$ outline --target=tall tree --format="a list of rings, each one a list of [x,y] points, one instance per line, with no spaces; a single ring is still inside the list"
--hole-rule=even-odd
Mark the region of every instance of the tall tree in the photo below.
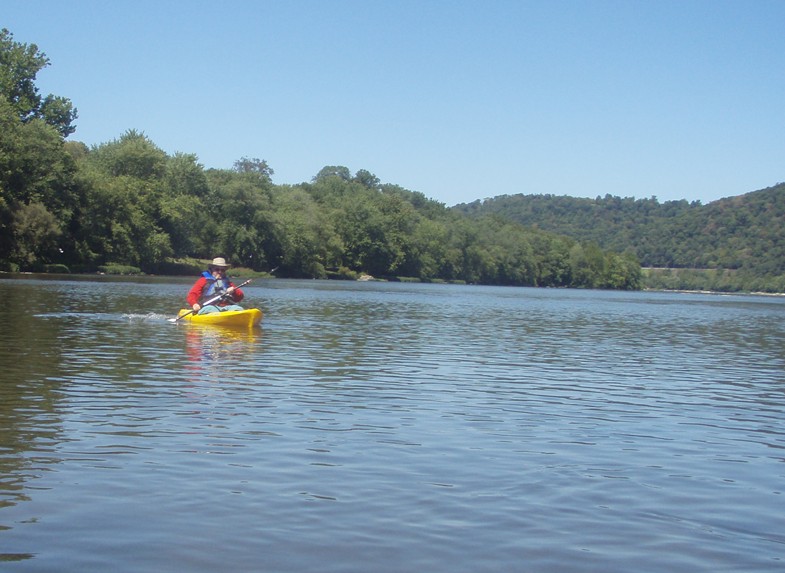
[[[71,157],[64,148],[61,136],[54,128],[37,119],[24,123],[19,118],[10,103],[0,96],[0,264],[6,267],[9,263],[25,269],[33,262],[59,262],[60,247],[53,242],[70,223],[76,211],[75,197],[72,191],[75,166]]]
[[[91,216],[84,223],[87,229],[86,238],[91,251],[101,254],[97,262],[111,262],[137,266],[160,263],[174,254],[169,234],[162,228],[162,221],[167,220],[162,210],[168,156],[144,135],[131,129],[118,139],[93,148],[82,165],[87,189],[86,197],[87,209]]]
[[[328,267],[339,267],[342,244],[330,221],[312,197],[303,188],[282,188],[274,196],[275,227],[277,240],[280,246],[280,257],[275,262],[280,262],[281,270],[287,276],[299,277],[324,278]]]
[[[204,228],[209,216],[206,204],[209,188],[203,167],[198,163],[195,155],[191,154],[176,153],[175,155],[167,159],[160,207],[161,225],[170,237],[175,255],[181,256],[210,251],[204,241],[204,235],[197,230]]]
[[[246,173],[255,175],[264,183],[271,183],[274,171],[268,164],[266,160],[262,160],[255,158],[242,157],[241,159],[234,162],[233,170],[239,173]]]
[[[344,181],[348,181],[352,179],[350,170],[344,166],[324,166],[312,180],[314,182],[318,182],[330,177],[336,177]]]
[[[214,253],[220,253],[234,262],[258,271],[268,268],[267,252],[274,241],[274,233],[271,212],[271,202],[272,184],[254,172],[219,170],[208,170],[207,177],[210,189],[210,194],[207,200],[210,217],[202,230],[206,234],[204,244]]]
[[[38,72],[50,64],[48,57],[34,44],[25,44],[14,41],[12,33],[4,28],[0,31],[0,95],[10,103],[21,121],[26,122],[35,119],[40,119],[53,127],[65,138],[75,131],[73,123],[77,117],[77,111],[73,106],[69,99],[50,94],[42,98],[35,83]]]

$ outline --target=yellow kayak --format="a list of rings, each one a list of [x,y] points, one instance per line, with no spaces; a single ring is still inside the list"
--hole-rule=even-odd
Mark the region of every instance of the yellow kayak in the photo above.
[[[263,314],[261,310],[255,309],[246,309],[239,311],[226,311],[203,314],[195,314],[187,309],[180,309],[178,316],[178,320],[189,321],[193,323],[235,327],[252,327],[258,325],[262,318]]]

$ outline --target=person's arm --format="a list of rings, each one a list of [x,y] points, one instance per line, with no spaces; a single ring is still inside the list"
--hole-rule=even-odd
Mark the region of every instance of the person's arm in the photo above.
[[[205,277],[200,277],[194,284],[190,290],[188,294],[186,299],[188,304],[194,311],[198,311],[201,307],[199,303],[206,281]]]
[[[232,283],[230,281],[230,288],[228,291],[234,301],[238,303],[244,299],[244,294],[242,290],[238,288]]]

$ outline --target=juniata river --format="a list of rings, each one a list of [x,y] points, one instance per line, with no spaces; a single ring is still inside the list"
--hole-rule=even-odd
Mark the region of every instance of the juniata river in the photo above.
[[[785,299],[759,296],[613,292],[388,283],[258,280],[245,288],[247,306],[259,306],[265,313],[261,328],[249,331],[171,323],[192,280],[157,278],[129,280],[3,276],[0,289],[0,570],[11,572],[328,572],[343,573],[656,572],[785,571]]]

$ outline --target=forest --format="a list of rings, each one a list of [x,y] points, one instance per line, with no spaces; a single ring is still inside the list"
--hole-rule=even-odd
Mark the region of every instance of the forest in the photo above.
[[[699,202],[675,201],[659,202],[655,197],[643,199],[621,198],[608,195],[594,199],[547,195],[505,195],[453,207],[458,211],[472,217],[502,216],[507,220],[568,236],[578,241],[595,243],[606,250],[632,253],[644,267],[644,283],[646,287],[730,291],[785,292],[785,182],[771,187],[703,205]]]
[[[50,95],[42,98],[35,83],[37,72],[49,65],[49,58],[34,45],[17,43],[5,28],[0,34],[0,271],[157,273],[172,274],[196,272],[204,260],[220,254],[237,266],[257,272],[276,270],[275,276],[310,278],[356,278],[364,273],[380,279],[458,282],[476,284],[631,289],[641,289],[641,266],[633,254],[600,249],[595,242],[584,242],[494,216],[469,217],[415,192],[383,182],[364,168],[354,173],[344,166],[326,166],[309,181],[296,185],[277,185],[272,182],[273,169],[263,159],[242,157],[229,169],[205,169],[191,153],[166,154],[142,132],[131,129],[111,141],[91,146],[67,138],[75,132],[76,109],[68,98]]]

